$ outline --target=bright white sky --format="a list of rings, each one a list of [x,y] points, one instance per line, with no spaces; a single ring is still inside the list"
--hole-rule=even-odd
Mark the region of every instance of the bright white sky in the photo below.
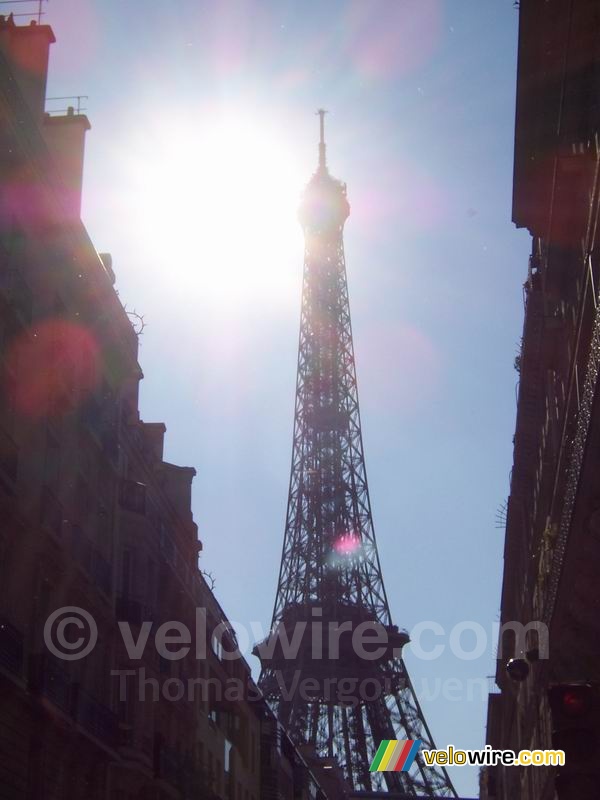
[[[52,0],[45,8],[58,40],[52,55],[48,95],[87,94],[92,131],[88,134],[83,217],[98,250],[112,252],[120,297],[147,320],[141,347],[143,418],[167,423],[166,459],[197,468],[193,505],[204,546],[204,566],[215,575],[217,597],[233,621],[269,625],[276,588],[289,476],[302,265],[302,236],[295,214],[299,193],[316,166],[318,126],[313,110],[326,107],[329,164],[334,175],[347,182],[352,212],[346,228],[346,251],[368,476],[384,577],[395,622],[410,629],[428,619],[442,625],[447,637],[423,636],[423,648],[446,643],[444,656],[427,662],[407,650],[406,661],[438,746],[480,747],[484,744],[487,679],[495,671],[493,626],[498,618],[504,533],[495,528],[495,513],[508,493],[517,376],[512,365],[521,333],[522,293],[530,240],[510,223],[517,22],[512,0],[448,2],[437,0],[180,0],[176,5],[134,0]],[[449,632],[463,621],[476,621],[488,633],[484,654],[468,662],[450,653]],[[478,794],[476,771],[454,768],[453,781],[465,797]],[[462,645],[472,650],[475,636],[464,634]]]

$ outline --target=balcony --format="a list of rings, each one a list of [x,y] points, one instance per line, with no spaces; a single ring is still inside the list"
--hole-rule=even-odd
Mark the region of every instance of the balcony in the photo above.
[[[76,721],[92,735],[111,746],[116,746],[117,740],[118,722],[116,714],[107,706],[76,684],[74,684],[72,694],[72,706]]]
[[[23,670],[24,639],[23,635],[7,621],[0,618],[0,665],[14,675],[21,675]]]
[[[49,654],[33,654],[30,659],[30,668],[29,681],[32,691],[48,698],[65,713],[70,714],[71,710],[71,683],[70,676],[62,662]]]

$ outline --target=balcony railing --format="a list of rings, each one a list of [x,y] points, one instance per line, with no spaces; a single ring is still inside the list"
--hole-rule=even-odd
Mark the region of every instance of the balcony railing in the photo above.
[[[67,714],[71,714],[71,682],[69,673],[58,659],[48,653],[31,655],[29,681],[32,690],[46,697]]]
[[[70,674],[58,659],[47,653],[31,655],[29,665],[29,686],[33,693],[46,697],[77,722],[93,736],[103,741],[111,746],[115,746],[117,741],[118,723],[117,715],[106,705],[81,687],[79,684],[72,682]]]
[[[117,715],[107,706],[85,690],[78,684],[74,684],[72,688],[72,706],[75,718],[90,734],[112,746],[116,746],[117,741],[118,723]]]
[[[11,673],[15,675],[20,675],[23,670],[24,638],[22,633],[21,633],[7,621],[0,618],[0,664]]]

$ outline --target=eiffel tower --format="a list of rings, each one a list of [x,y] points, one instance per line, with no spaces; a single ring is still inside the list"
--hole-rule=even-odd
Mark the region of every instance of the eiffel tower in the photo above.
[[[402,646],[409,641],[408,634],[393,625],[383,582],[373,526],[364,460],[343,241],[343,228],[350,211],[345,184],[332,177],[327,169],[324,130],[324,110],[320,109],[319,165],[304,193],[299,215],[306,236],[291,475],[281,566],[270,636],[254,650],[262,664],[259,686],[296,743],[309,745],[320,757],[336,759],[353,791],[393,791],[408,796],[457,797],[445,769],[427,766],[420,752],[407,772],[370,772],[369,768],[382,739],[421,740],[421,750],[435,747],[401,656]]]

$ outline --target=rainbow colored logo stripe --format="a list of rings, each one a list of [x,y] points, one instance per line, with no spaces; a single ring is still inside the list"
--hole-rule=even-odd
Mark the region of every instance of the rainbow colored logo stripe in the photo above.
[[[421,740],[383,740],[380,745],[377,751],[374,759],[370,767],[370,772],[379,772],[408,771],[412,765],[421,744]]]

